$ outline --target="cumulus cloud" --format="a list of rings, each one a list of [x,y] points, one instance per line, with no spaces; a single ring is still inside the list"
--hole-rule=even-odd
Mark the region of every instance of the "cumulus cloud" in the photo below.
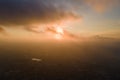
[[[0,25],[4,25],[6,26],[13,25],[11,26],[16,25],[14,26],[19,25],[26,25],[41,24],[58,23],[63,20],[69,20],[78,19],[78,15],[72,10],[68,8],[70,8],[67,4],[71,3],[69,2],[71,1],[66,1],[69,3],[63,2],[67,0],[58,1],[60,0],[0,0]]]

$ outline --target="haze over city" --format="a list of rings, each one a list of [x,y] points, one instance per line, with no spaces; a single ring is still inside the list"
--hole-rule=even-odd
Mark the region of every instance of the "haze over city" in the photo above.
[[[0,65],[1,63],[0,70],[0,80],[120,80],[120,34],[120,0],[0,0]]]

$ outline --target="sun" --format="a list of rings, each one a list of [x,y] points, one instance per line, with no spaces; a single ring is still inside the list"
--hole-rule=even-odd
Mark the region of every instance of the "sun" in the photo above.
[[[43,33],[47,32],[45,33],[49,34],[49,36],[53,36],[55,39],[59,39],[59,40],[64,38],[65,36],[65,31],[63,27],[61,26],[57,26],[59,25],[56,26],[43,28],[41,27],[36,27],[29,29],[32,31],[38,33],[45,32]]]
[[[56,27],[56,32],[59,34],[64,34],[64,32],[62,28],[60,27]]]
[[[56,27],[55,30],[56,31],[55,36],[56,39],[62,39],[64,34],[64,30],[60,27]]]

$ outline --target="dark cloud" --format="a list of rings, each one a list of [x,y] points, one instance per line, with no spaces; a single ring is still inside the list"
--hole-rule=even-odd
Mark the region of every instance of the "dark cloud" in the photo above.
[[[0,0],[0,25],[7,25],[5,26],[13,25],[11,26],[16,25],[24,25],[41,24],[45,24],[52,23],[56,22],[56,23],[61,21],[62,20],[67,20],[65,19],[71,20],[69,19],[74,19],[78,18],[78,15],[71,9],[70,8],[70,4],[68,3],[71,3],[71,0],[70,1],[64,0],[58,1],[60,0]]]
[[[82,7],[80,6],[88,4],[96,10],[98,11],[102,11],[106,10],[107,6],[109,9],[109,6],[114,4],[115,3],[119,3],[120,1],[118,0],[0,0],[0,25],[5,25],[9,26],[10,25],[25,25],[40,24],[57,23],[62,22],[60,21],[68,19],[66,20],[77,19],[81,17],[77,14],[77,13],[75,9],[79,9],[76,7]]]

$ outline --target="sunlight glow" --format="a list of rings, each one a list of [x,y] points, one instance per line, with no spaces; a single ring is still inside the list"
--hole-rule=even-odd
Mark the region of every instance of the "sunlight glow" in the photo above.
[[[55,34],[55,38],[60,40],[61,39],[64,37],[60,34]]]
[[[55,38],[58,39],[62,39],[64,34],[64,30],[60,27],[56,27],[55,30],[56,31]]]
[[[56,27],[56,32],[59,34],[64,34],[64,32],[62,28],[60,27]]]

